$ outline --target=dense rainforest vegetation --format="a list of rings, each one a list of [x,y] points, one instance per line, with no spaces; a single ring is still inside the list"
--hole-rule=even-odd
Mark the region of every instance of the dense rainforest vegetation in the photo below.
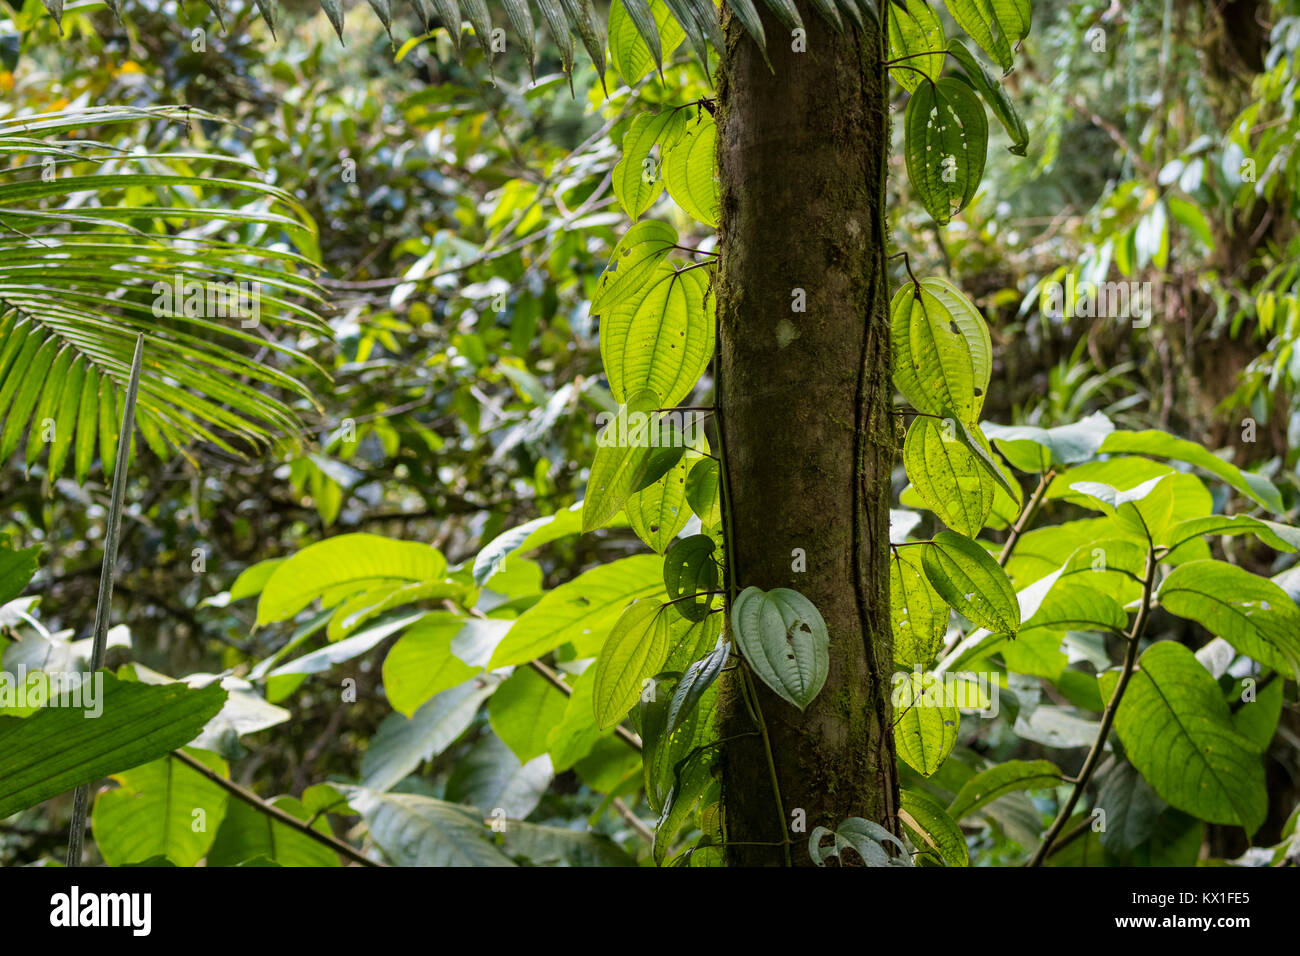
[[[1300,858],[1300,4],[1293,0],[419,0],[0,0],[0,862],[7,866],[1296,866]]]

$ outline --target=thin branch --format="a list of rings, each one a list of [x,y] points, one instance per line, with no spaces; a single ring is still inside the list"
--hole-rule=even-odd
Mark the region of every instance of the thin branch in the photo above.
[[[129,381],[124,400],[108,515],[106,520],[103,559],[93,632],[90,670],[93,674],[102,668],[105,655],[108,620],[111,614],[111,602],[117,558],[131,443],[134,429],[135,408],[143,359],[144,335],[138,334],[136,340]],[[66,863],[67,867],[78,867],[82,865],[84,837],[89,800],[89,784],[83,784],[75,789]]]
[[[1025,531],[1037,515],[1050,485],[1056,475],[1054,470],[1050,469],[1044,473],[1017,520],[1013,526],[997,560],[998,566],[1005,567],[1010,559],[1018,542]]]
[[[1156,561],[1154,548],[1149,547],[1145,567],[1142,599],[1127,639],[1127,646],[1119,680],[1104,713],[1096,738],[1075,781],[1072,791],[1029,863],[1030,868],[1041,866],[1071,815],[1099,762],[1123,695],[1135,669],[1138,645],[1145,628],[1150,611]]]
[[[319,832],[306,823],[267,802],[251,791],[221,775],[184,751],[178,749],[171,751],[170,755],[207,779],[260,812],[312,839],[327,846],[344,856],[362,865],[372,867],[386,867],[387,864],[370,859],[348,844],[330,835]]]

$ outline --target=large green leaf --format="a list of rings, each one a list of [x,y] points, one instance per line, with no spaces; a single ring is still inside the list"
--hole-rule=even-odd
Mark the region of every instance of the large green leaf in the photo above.
[[[684,440],[669,418],[655,411],[657,398],[643,389],[630,405],[620,405],[617,412],[597,434],[597,450],[590,469],[581,517],[581,529],[584,533],[605,526],[624,509],[630,497],[671,472],[685,454]]]
[[[228,801],[226,811],[207,857],[207,866],[234,866],[260,858],[288,867],[339,867],[338,854],[327,846],[284,824],[238,799]],[[270,801],[272,805],[303,822],[312,821],[313,813],[300,800],[286,795]],[[327,836],[334,836],[323,814],[311,824],[313,829]]]
[[[643,691],[643,682],[658,672],[667,658],[670,616],[666,607],[656,599],[640,599],[627,607],[612,627],[597,659],[593,691],[593,705],[598,727],[603,730],[613,728],[635,704]]]
[[[595,674],[594,667],[589,667],[572,682],[572,690],[562,720],[550,728],[547,734],[548,750],[554,769],[557,773],[565,771],[588,754],[591,750],[606,734],[596,724],[593,701],[594,679]]]
[[[1270,481],[1258,475],[1242,471],[1193,442],[1177,438],[1159,430],[1148,430],[1139,432],[1117,431],[1107,436],[1099,449],[1104,454],[1140,454],[1174,459],[1191,464],[1221,479],[1245,496],[1277,514],[1285,512],[1285,506],[1277,489]]]
[[[900,820],[914,832],[913,843],[924,851],[931,850],[938,854],[947,866],[969,866],[969,854],[964,835],[942,804],[923,791],[903,789],[900,793]]]
[[[95,843],[107,864],[117,866],[163,856],[177,866],[192,867],[210,850],[227,810],[228,792],[170,755],[114,776],[119,788],[98,794],[92,816]],[[222,758],[203,750],[190,750],[189,754],[223,777],[228,776],[228,768]]]
[[[508,854],[524,857],[532,866],[545,866],[560,865],[574,867],[633,867],[637,863],[606,835],[559,827],[511,821],[504,835],[504,849]]]
[[[1293,553],[1300,548],[1300,529],[1279,523],[1238,514],[1234,515],[1215,515],[1193,518],[1182,521],[1165,530],[1156,542],[1175,550],[1188,541],[1206,535],[1230,536],[1253,534],[1270,547],[1285,553]]]
[[[1020,626],[1020,611],[1015,592],[1005,572],[977,542],[955,532],[945,531],[937,534],[931,544],[922,545],[922,565],[929,582],[948,605],[973,622],[995,633],[1015,636]]]
[[[275,568],[266,583],[259,597],[257,623],[261,625],[291,618],[318,598],[327,608],[355,594],[387,586],[429,582],[441,578],[446,569],[446,560],[439,551],[426,545],[390,539],[370,534],[359,533],[338,536],[309,545]]]
[[[986,422],[982,430],[997,446],[1013,466],[1022,471],[1037,473],[1087,461],[1096,455],[1106,437],[1114,431],[1114,426],[1104,414],[1097,412],[1076,423],[1047,429],[1034,426],[1004,426]]]
[[[984,67],[960,39],[954,38],[949,44],[948,49],[965,71],[964,76],[985,101],[1004,128],[1011,141],[1010,152],[1020,156],[1025,156],[1029,137],[1027,128],[1013,101],[999,82],[987,72]]]
[[[627,215],[635,220],[653,205],[663,191],[664,185],[663,161],[667,150],[680,139],[685,128],[686,116],[682,109],[666,109],[656,114],[643,114],[634,118],[624,137],[622,145],[622,157],[615,167],[612,181],[616,197]]]
[[[350,805],[362,814],[376,843],[395,864],[402,866],[438,867],[461,866],[513,866],[514,862],[495,845],[492,832],[473,808],[414,794],[377,792],[363,787],[340,787],[348,795]]]
[[[986,395],[992,371],[992,347],[987,325],[973,304],[951,283],[937,277],[922,279],[918,285],[907,283],[896,293],[891,304],[892,345],[894,354],[893,381],[903,396],[918,411],[943,417],[954,413],[967,424],[976,423]]]
[[[489,721],[494,731],[522,763],[526,763],[547,751],[548,732],[563,719],[568,700],[564,693],[532,668],[520,667],[493,693],[488,706]]]
[[[955,423],[920,415],[909,427],[904,446],[903,459],[908,478],[929,508],[950,528],[972,538],[980,533],[992,508],[995,485],[973,453],[956,439]]]
[[[391,713],[381,722],[378,730],[370,740],[361,762],[361,780],[369,788],[378,792],[389,789],[413,772],[421,763],[438,755],[459,738],[472,723],[481,703],[491,695],[496,686],[494,682],[471,681],[436,695],[408,718],[399,713]]]
[[[524,764],[508,746],[492,734],[486,734],[477,740],[468,755],[459,757],[448,780],[444,796],[448,800],[477,807],[484,814],[495,818],[525,818],[535,810],[555,777],[549,756],[541,755]]]
[[[663,56],[670,56],[684,38],[684,31],[670,13],[668,7],[661,4],[649,5],[646,0],[615,0],[610,5],[608,29],[610,59],[618,74],[631,87],[653,70],[661,68]]]
[[[691,512],[686,502],[686,483],[691,467],[697,459],[683,455],[668,473],[643,489],[630,495],[624,505],[629,524],[639,538],[657,553],[665,554],[674,539],[683,529],[691,517]]]
[[[894,640],[894,661],[905,667],[929,664],[943,647],[949,616],[949,608],[925,577],[919,556],[913,557],[916,548],[895,549],[891,555],[890,566],[891,621]]]
[[[961,788],[948,807],[948,813],[953,820],[959,822],[967,816],[1002,796],[1015,791],[1030,789],[1049,789],[1061,783],[1062,777],[1061,771],[1051,762],[1044,760],[1025,761],[1013,760],[991,767],[968,780]]]
[[[107,672],[98,672],[91,680],[97,683],[102,676],[102,695],[90,689],[93,700],[81,693],[80,702],[88,708],[47,705],[26,718],[0,717],[0,819],[76,787],[148,762],[196,738],[205,724],[221,710],[227,695],[216,682],[196,691],[182,684],[151,685],[122,681]],[[65,704],[75,702],[77,697],[60,697]],[[99,709],[97,720],[85,717]]]
[[[453,640],[464,624],[464,619],[448,612],[431,612],[409,627],[389,650],[382,667],[384,691],[393,709],[409,717],[435,695],[463,683],[478,673],[479,669],[466,663],[453,652]]]
[[[37,570],[37,560],[42,546],[36,545],[23,549],[15,549],[7,535],[0,538],[0,605],[3,605],[21,594]]]
[[[770,689],[802,711],[817,696],[825,682],[829,666],[829,637],[824,620],[811,601],[796,591],[780,587],[767,592],[751,586],[737,596],[731,611],[732,628],[736,645],[749,667]]]
[[[719,220],[719,186],[717,178],[716,144],[717,136],[716,125],[711,115],[701,110],[684,127],[681,137],[669,146],[664,155],[663,172],[666,187],[673,200],[691,217],[706,226],[717,228]]]
[[[909,99],[904,118],[905,143],[904,148],[909,180],[929,214],[942,226],[968,205],[978,189],[983,175],[987,149],[988,129],[983,107],[970,86],[953,77],[945,77],[935,82],[926,81],[920,84]]]
[[[664,262],[634,298],[624,301],[603,319],[600,335],[601,357],[614,401],[627,404],[645,390],[653,394],[660,408],[672,408],[689,395],[713,356],[715,329],[713,300],[709,292],[707,275],[700,269],[679,270]]]
[[[579,656],[593,656],[603,643],[609,629],[627,605],[636,599],[658,593],[662,587],[661,573],[662,559],[656,555],[635,555],[595,567],[544,595],[539,602],[519,617],[494,651],[489,666],[493,668],[524,663],[550,652],[566,642],[573,644]]]
[[[1005,72],[1011,69],[1013,61],[1013,49],[1028,33],[1031,20],[1031,0],[945,0],[945,4],[954,20]]]
[[[1126,490],[1122,490],[1101,482],[1070,482],[1069,489],[1086,497],[1084,504],[1112,516],[1119,526],[1141,539],[1153,539],[1170,526],[1174,518],[1175,488],[1174,475],[1161,475]]]
[[[1171,613],[1198,623],[1233,646],[1237,651],[1294,677],[1300,671],[1300,609],[1288,594],[1274,582],[1227,563],[1213,560],[1198,560],[1177,566],[1161,583],[1157,596],[1160,606]]]
[[[896,674],[893,696],[895,711],[894,740],[899,757],[913,769],[924,776],[932,775],[948,756],[955,743],[960,723],[960,713],[954,702],[947,701],[943,679],[913,671]]]
[[[527,553],[550,542],[569,535],[581,533],[583,502],[578,502],[570,507],[550,515],[538,518],[501,533],[488,544],[476,557],[473,568],[474,581],[481,586],[487,583],[492,576],[504,566],[510,555]]]
[[[666,556],[664,567],[665,588],[669,599],[673,602],[673,612],[693,621],[702,620],[710,611],[713,593],[719,589],[719,565],[714,538],[699,533],[676,543]]]
[[[1115,716],[1115,726],[1129,759],[1162,798],[1174,806],[1210,822],[1242,826],[1252,835],[1266,817],[1268,803],[1263,766],[1257,749],[1233,728],[1231,716],[1217,684],[1189,649],[1179,644],[1162,640],[1144,651]],[[1111,671],[1103,691],[1108,696],[1118,677]]]
[[[646,220],[634,224],[614,248],[609,262],[600,277],[590,303],[591,314],[601,315],[641,290],[656,272],[657,267],[678,243],[678,235],[671,225],[655,220]]]

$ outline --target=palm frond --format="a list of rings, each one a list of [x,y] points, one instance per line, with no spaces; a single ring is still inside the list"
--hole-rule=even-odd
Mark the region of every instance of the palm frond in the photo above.
[[[319,287],[305,275],[317,265],[294,247],[316,254],[316,224],[293,196],[250,175],[247,165],[226,157],[172,151],[155,154],[130,152],[95,138],[115,125],[216,120],[195,110],[106,107],[0,119],[0,181],[0,462],[10,458],[26,434],[25,462],[30,469],[47,450],[50,479],[61,476],[70,457],[76,479],[84,482],[97,454],[111,474],[118,440],[118,412],[129,377],[136,336],[143,333],[146,350],[135,423],[143,440],[161,457],[184,450],[198,440],[237,454],[299,432],[300,424],[290,400],[313,400],[305,385],[252,355],[274,351],[314,366],[313,361],[269,333],[331,334],[315,309],[325,301]]]
[[[467,22],[490,65],[490,35],[494,27],[493,8],[503,8],[502,20],[523,49],[530,63],[534,60],[536,20],[530,9],[534,3],[560,51],[565,72],[572,72],[574,40],[580,40],[604,81],[607,30],[589,0],[431,0],[434,13],[451,34],[458,56],[462,50],[462,34]],[[692,48],[700,54],[708,43],[716,49],[722,46],[718,0],[664,0]],[[792,30],[803,25],[794,0],[720,0],[736,16],[759,47],[765,49],[767,40],[754,2],[764,4],[784,27]],[[862,29],[867,19],[879,23],[878,0],[811,0],[816,12],[838,30],[844,30],[846,20]],[[623,4],[659,66],[659,39],[648,8],[652,0],[611,0]],[[345,25],[341,0],[318,0],[342,42]],[[391,38],[393,13],[390,0],[367,0]],[[276,24],[273,0],[256,0],[257,10],[274,34]],[[62,0],[41,0],[53,16],[61,22]],[[409,0],[425,26],[430,12],[422,0]],[[121,5],[113,1],[109,6],[120,16]]]

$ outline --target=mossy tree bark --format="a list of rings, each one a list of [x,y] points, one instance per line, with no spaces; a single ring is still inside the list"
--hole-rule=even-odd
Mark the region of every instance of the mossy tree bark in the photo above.
[[[719,423],[723,433],[733,541],[731,558],[737,586],[793,587],[816,603],[831,634],[829,679],[804,714],[753,680],[770,740],[771,760],[745,704],[740,671],[729,671],[719,691],[723,752],[723,795],[729,865],[781,865],[787,848],[795,865],[811,864],[805,841],[812,829],[859,815],[894,829],[897,791],[889,690],[893,659],[888,610],[888,506],[894,446],[888,327],[884,203],[888,126],[884,47],[878,27],[837,35],[806,2],[799,3],[807,31],[806,52],[796,52],[789,33],[768,15],[764,19],[772,71],[737,21],[729,22],[719,85],[720,269],[716,287],[719,324]],[[782,808],[770,782],[774,773]]]

